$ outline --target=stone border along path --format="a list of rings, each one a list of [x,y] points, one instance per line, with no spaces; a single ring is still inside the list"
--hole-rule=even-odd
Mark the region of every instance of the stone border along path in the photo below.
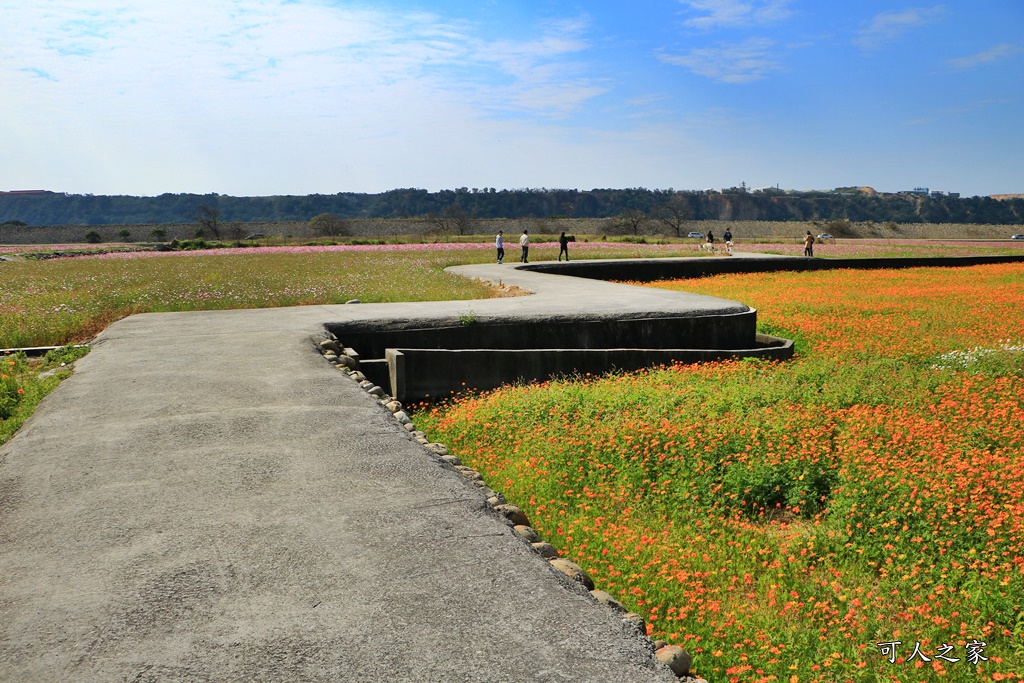
[[[547,316],[585,320],[642,314],[701,315],[749,310],[738,302],[494,266],[465,266],[453,271],[535,292],[533,296],[471,301],[326,306],[134,315],[110,325],[94,342],[92,351],[0,452],[0,681],[585,681],[617,683],[675,680],[635,621],[595,600],[586,587],[550,565],[491,504],[500,497],[458,473],[437,447],[426,448],[374,397],[336,374],[313,349],[325,338],[324,322],[374,319],[453,321],[466,314],[524,321]]]
[[[635,625],[638,636],[647,634],[646,623],[642,615],[629,611],[609,593],[596,589],[592,578],[578,564],[559,556],[556,548],[542,539],[522,509],[507,502],[502,494],[496,492],[488,486],[480,472],[464,465],[458,457],[450,453],[444,444],[430,441],[425,433],[417,429],[400,402],[385,393],[383,389],[367,379],[358,369],[358,355],[350,348],[346,347],[335,337],[322,341],[319,345],[325,359],[344,373],[391,412],[397,422],[431,453],[453,466],[455,470],[473,484],[479,487],[491,509],[505,519],[513,527],[513,531],[554,568],[585,588],[594,599],[620,614],[623,621]],[[691,656],[684,648],[655,639],[652,644],[656,658],[680,678],[687,677],[696,682],[706,683],[702,679],[690,676]]]

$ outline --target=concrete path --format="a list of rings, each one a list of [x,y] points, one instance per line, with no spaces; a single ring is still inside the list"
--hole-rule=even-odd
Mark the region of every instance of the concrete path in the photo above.
[[[488,508],[480,491],[411,439],[384,408],[314,351],[325,322],[388,317],[452,317],[471,311],[480,316],[588,315],[598,300],[603,316],[643,311],[703,312],[745,309],[741,304],[703,297],[525,272],[507,266],[460,267],[459,273],[531,289],[535,296],[493,300],[135,315],[111,325],[98,339],[93,350],[0,454],[0,681],[674,681],[652,655],[650,644],[613,612],[557,573]]]

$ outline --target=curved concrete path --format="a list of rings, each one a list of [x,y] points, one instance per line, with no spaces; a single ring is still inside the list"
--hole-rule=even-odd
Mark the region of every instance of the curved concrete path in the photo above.
[[[512,284],[537,292],[529,297],[469,301],[134,315],[109,326],[71,377],[46,399],[20,433],[0,450],[0,681],[670,681],[675,679],[652,655],[649,642],[579,587],[555,572],[487,507],[481,491],[414,442],[383,407],[314,352],[325,323],[359,319],[452,318],[466,313],[511,318],[542,316],[592,317],[596,301],[603,317],[647,312],[671,315],[747,310],[742,304],[705,297],[520,271],[507,265],[457,268],[459,274]]]

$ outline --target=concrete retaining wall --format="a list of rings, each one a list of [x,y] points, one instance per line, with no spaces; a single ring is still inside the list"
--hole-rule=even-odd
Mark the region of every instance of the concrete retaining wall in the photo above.
[[[441,398],[468,390],[488,390],[512,383],[544,381],[561,376],[584,374],[600,375],[614,370],[629,371],[676,362],[690,363],[711,361],[734,357],[755,357],[787,360],[793,354],[792,341],[758,334],[754,346],[744,349],[647,349],[629,348],[607,349],[428,349],[388,348],[384,360],[360,361],[359,368],[371,382],[390,389],[389,393],[400,401],[416,401]]]
[[[792,342],[756,335],[756,310],[750,310],[702,315],[698,310],[691,316],[642,314],[630,319],[603,318],[597,313],[587,316],[526,317],[511,322],[494,317],[460,321],[454,318],[436,319],[371,320],[327,325],[328,331],[358,351],[363,372],[373,383],[390,388],[391,395],[403,401],[444,397],[467,389],[487,390],[518,381],[533,382],[576,373],[602,374],[616,369],[626,371],[675,362],[695,362],[754,356],[785,358],[792,356]],[[821,270],[843,268],[868,269],[973,265],[1024,261],[1024,257],[991,257],[836,259],[731,258],[616,260],[532,264],[520,270],[604,280],[646,281],[698,277],[721,273]]]
[[[582,261],[563,263],[541,263],[522,266],[523,270],[609,281],[624,281],[645,282],[668,279],[698,278],[717,274],[792,271],[829,270],[848,268],[853,269],[894,269],[918,267],[959,267],[998,263],[1024,262],[1024,256],[965,256],[961,257],[909,257],[841,259],[793,258],[763,258],[751,257],[741,258],[662,259]]]
[[[326,325],[330,332],[358,351],[363,359],[383,358],[388,348],[429,349],[616,349],[641,347],[651,349],[745,349],[755,345],[756,311],[749,309],[745,312],[726,315],[671,317],[648,317],[633,319],[562,320],[543,318],[507,323],[484,319],[463,325],[438,323],[434,321],[405,321],[401,324],[387,321]]]

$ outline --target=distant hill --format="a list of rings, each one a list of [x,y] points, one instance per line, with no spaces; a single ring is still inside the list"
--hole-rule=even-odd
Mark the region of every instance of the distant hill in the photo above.
[[[652,218],[665,210],[690,220],[823,221],[846,219],[856,222],[1011,224],[1024,223],[1024,200],[1022,196],[977,197],[931,196],[910,193],[881,194],[869,187],[850,187],[828,192],[787,192],[771,188],[753,191],[736,187],[721,191],[697,191],[649,190],[644,188],[576,190],[572,189],[536,189],[506,190],[461,188],[436,192],[413,188],[399,189],[377,194],[343,193],[328,195],[242,197],[214,194],[165,194],[154,197],[76,195],[43,191],[0,192],[0,222],[21,221],[33,226],[65,225],[162,224],[191,223],[198,206],[213,207],[224,222],[244,223],[306,221],[324,212],[351,219],[398,219],[441,214],[453,207],[481,219],[609,218],[640,210]]]
[[[990,198],[1001,201],[1006,200],[1020,199],[1024,199],[1024,194],[1000,194],[996,195],[990,195]]]

